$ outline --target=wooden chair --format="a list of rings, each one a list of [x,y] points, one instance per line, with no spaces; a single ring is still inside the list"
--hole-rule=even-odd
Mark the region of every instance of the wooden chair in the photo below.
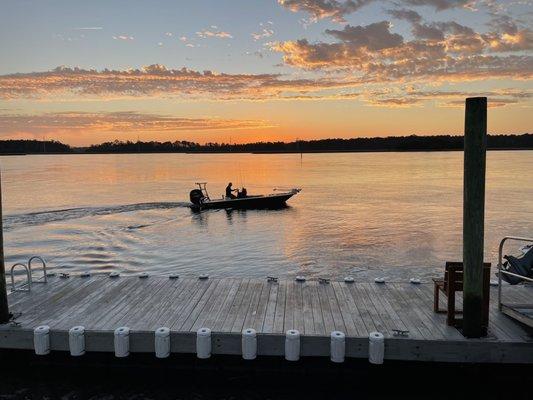
[[[447,313],[447,325],[460,328],[462,324],[462,318],[456,318],[456,314],[462,314],[462,310],[456,310],[455,306],[456,292],[463,292],[463,262],[446,262],[445,269],[444,278],[433,279],[434,283],[434,311],[437,313]],[[488,328],[490,289],[490,263],[483,263],[483,297],[482,310],[483,326]],[[447,309],[443,310],[439,308],[440,292],[446,295],[447,299]]]

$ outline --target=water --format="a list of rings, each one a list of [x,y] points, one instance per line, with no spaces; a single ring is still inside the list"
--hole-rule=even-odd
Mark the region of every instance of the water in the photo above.
[[[14,156],[0,158],[3,176],[6,264],[23,261],[35,254],[42,255],[53,269],[75,273],[80,271],[134,273],[145,271],[155,274],[178,273],[183,276],[196,276],[203,273],[218,277],[233,276],[260,277],[271,275],[283,277],[296,275],[342,277],[348,274],[367,278],[384,275],[391,279],[402,279],[415,275],[428,277],[441,270],[445,260],[460,260],[462,225],[462,152],[434,152],[430,153],[367,153],[283,155],[222,154],[203,155],[171,154]],[[533,236],[533,151],[528,151],[488,152],[486,223],[486,260],[496,263],[498,241],[505,235]],[[229,179],[237,186],[245,185],[250,194],[269,192],[275,187],[302,187],[302,192],[289,201],[290,207],[274,211],[209,211],[194,213],[187,207],[188,193],[196,181],[207,181],[212,198],[221,196]]]

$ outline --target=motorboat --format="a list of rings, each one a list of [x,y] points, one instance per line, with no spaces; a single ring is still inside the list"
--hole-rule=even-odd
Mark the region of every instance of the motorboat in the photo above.
[[[223,196],[219,199],[211,199],[206,188],[207,182],[197,182],[198,189],[193,189],[190,193],[191,208],[195,210],[214,209],[275,209],[285,207],[288,199],[302,191],[299,188],[285,189],[274,188],[275,193],[264,195],[246,195],[233,198]]]

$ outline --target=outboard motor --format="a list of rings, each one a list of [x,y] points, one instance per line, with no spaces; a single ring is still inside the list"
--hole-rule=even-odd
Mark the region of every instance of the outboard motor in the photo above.
[[[203,201],[205,198],[204,193],[199,189],[193,189],[189,195],[190,200],[191,198],[191,203],[197,206],[201,205]]]
[[[205,198],[204,194],[203,193],[200,189],[195,189],[190,192],[190,200],[194,205],[199,206],[200,206]]]

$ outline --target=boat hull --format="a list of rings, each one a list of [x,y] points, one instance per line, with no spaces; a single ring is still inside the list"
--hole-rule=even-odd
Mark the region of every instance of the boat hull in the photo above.
[[[213,209],[276,209],[285,207],[288,200],[297,193],[284,193],[282,194],[277,194],[265,196],[250,196],[245,198],[227,199],[213,200],[205,202],[200,205],[196,205],[192,204],[191,207],[196,210]]]

